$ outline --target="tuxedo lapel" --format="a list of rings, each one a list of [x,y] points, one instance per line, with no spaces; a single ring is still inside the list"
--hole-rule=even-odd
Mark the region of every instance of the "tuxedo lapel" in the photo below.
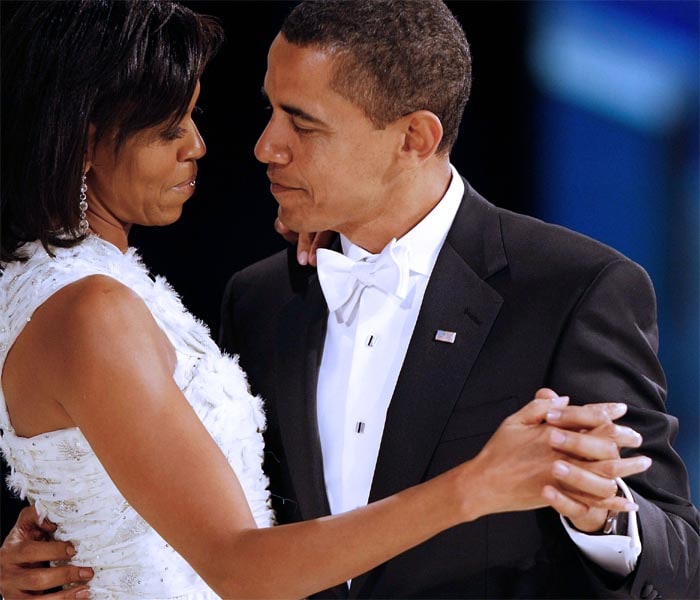
[[[290,275],[296,294],[284,308],[279,324],[277,358],[279,376],[277,382],[277,402],[278,426],[297,500],[303,521],[329,515],[330,509],[326,493],[323,471],[322,453],[318,429],[316,396],[318,376],[325,335],[328,310],[315,270],[309,276],[309,269],[298,267],[294,253],[290,253],[288,262]],[[342,584],[322,592],[322,597],[348,598],[348,587]],[[339,240],[335,239],[333,249],[339,249]]]
[[[279,371],[276,399],[280,433],[290,473],[303,519],[309,519],[330,514],[325,488],[320,441],[318,432],[316,406],[316,385],[325,331],[327,310],[316,274],[309,276],[307,288],[291,300],[283,311],[278,333],[278,357],[277,362]]]
[[[502,298],[483,279],[507,264],[500,241],[500,223],[490,204],[476,195],[465,181],[467,191],[432,273],[416,324],[389,408],[369,498],[370,502],[386,497],[422,481],[446,423],[465,385],[469,372],[485,341],[502,304]],[[353,580],[350,595],[355,598],[376,572],[363,575]],[[434,337],[439,329],[454,332],[456,336],[453,343],[438,341]]]

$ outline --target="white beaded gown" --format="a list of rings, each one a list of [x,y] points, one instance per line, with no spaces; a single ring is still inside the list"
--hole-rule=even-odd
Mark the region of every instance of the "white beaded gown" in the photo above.
[[[71,249],[54,248],[55,258],[50,257],[39,242],[26,243],[21,249],[28,261],[3,264],[4,272],[0,277],[0,373],[8,352],[35,310],[58,290],[82,278],[97,274],[110,276],[140,295],[176,351],[177,362],[174,379],[217,444],[226,456],[241,483],[258,526],[265,527],[273,524],[266,478],[262,470],[264,414],[261,398],[251,395],[245,376],[235,358],[221,353],[205,325],[185,309],[178,296],[163,278],[151,276],[133,247],[123,254],[117,247],[95,236],[91,236]],[[71,562],[94,567],[95,574],[90,584],[91,598],[133,598],[207,600],[218,598],[193,570],[139,515],[119,492],[78,428],[63,429],[28,438],[18,436],[11,425],[0,383],[0,447],[11,469],[7,483],[15,493],[35,504],[39,514],[58,524],[56,539],[72,541],[77,551]]]

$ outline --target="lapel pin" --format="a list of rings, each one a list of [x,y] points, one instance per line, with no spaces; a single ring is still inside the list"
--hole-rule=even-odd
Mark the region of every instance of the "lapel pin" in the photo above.
[[[434,340],[442,342],[449,343],[451,344],[455,342],[456,336],[456,332],[441,330],[437,330]]]

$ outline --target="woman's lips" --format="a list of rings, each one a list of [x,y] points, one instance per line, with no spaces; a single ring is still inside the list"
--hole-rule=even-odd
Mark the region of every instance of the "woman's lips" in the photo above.
[[[194,176],[180,183],[173,187],[174,190],[182,192],[190,192],[194,190],[196,186],[196,176]]]

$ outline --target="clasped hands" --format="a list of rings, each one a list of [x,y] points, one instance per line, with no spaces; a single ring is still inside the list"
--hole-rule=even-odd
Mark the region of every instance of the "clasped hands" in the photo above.
[[[638,448],[642,442],[641,435],[628,427],[617,425],[614,421],[626,413],[627,405],[618,403],[596,403],[579,406],[569,405],[567,397],[559,398],[553,390],[542,388],[536,394],[535,399],[504,420],[479,454],[469,464],[470,494],[482,494],[478,501],[483,507],[483,514],[540,508],[549,505],[570,521],[581,532],[594,533],[601,531],[609,511],[627,512],[638,509],[637,504],[617,495],[618,487],[615,479],[643,472],[652,464],[646,456],[620,457],[621,448]]]

